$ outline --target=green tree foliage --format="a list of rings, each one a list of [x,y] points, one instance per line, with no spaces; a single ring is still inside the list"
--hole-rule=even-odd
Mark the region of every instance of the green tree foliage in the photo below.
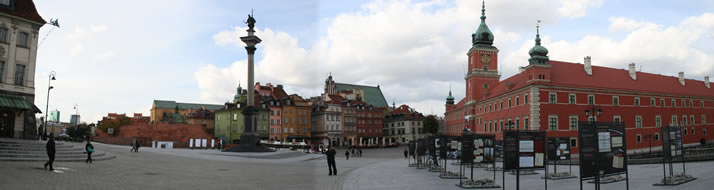
[[[114,128],[114,133],[116,134],[118,131],[120,124],[117,120],[106,119],[101,121],[100,121],[98,125],[98,129],[102,130],[103,132],[108,133],[108,129],[110,128]]]
[[[68,135],[73,138],[84,138],[89,135],[90,131],[91,131],[90,126],[89,126],[86,124],[80,124],[74,127],[67,128],[67,135]]]
[[[424,119],[423,123],[424,129],[422,129],[428,133],[432,133],[430,134],[435,135],[438,133],[439,125],[438,121],[434,115],[429,115]]]

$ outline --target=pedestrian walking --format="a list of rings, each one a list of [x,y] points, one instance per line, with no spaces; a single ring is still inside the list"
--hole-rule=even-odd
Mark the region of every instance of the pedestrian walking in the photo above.
[[[140,146],[141,143],[142,142],[137,140],[135,148],[135,152],[138,152],[139,149],[141,145]]]
[[[359,157],[362,157],[362,149],[360,148],[358,149],[359,153]]]
[[[404,156],[406,160],[408,157],[408,151],[405,147],[404,152]]]
[[[94,151],[94,148],[92,144],[91,143],[90,139],[87,139],[87,142],[85,146],[85,150],[87,153],[87,160],[84,162],[88,163],[92,163],[92,159],[91,156]]]
[[[355,156],[356,156],[354,148],[351,149],[351,154]]]
[[[345,151],[346,160],[350,160],[349,159],[350,152],[349,151]]]
[[[332,147],[328,146],[328,151],[326,152],[328,165],[329,173],[328,175],[337,175],[337,171],[335,162],[335,158],[336,152]]]
[[[53,163],[55,159],[55,155],[56,151],[55,148],[54,135],[52,132],[49,136],[49,140],[47,142],[46,146],[46,150],[49,160],[44,165],[44,167],[46,170],[49,164],[49,171],[53,171]]]
[[[130,152],[134,152],[136,149],[136,139],[132,139],[131,143],[129,144],[133,147],[132,148],[130,151]]]

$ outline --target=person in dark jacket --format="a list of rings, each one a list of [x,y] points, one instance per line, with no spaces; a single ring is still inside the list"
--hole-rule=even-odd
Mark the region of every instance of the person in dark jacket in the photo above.
[[[407,158],[408,158],[408,151],[405,147],[404,153],[404,157]]]
[[[91,156],[94,151],[94,148],[89,139],[87,139],[87,144],[85,146],[85,150],[87,153],[87,160],[84,162],[88,163],[92,163],[92,159]]]
[[[358,150],[359,155],[358,153],[359,157],[362,157],[362,150],[360,147]]]
[[[53,171],[53,164],[55,157],[56,150],[55,149],[54,135],[52,132],[49,136],[49,140],[47,142],[46,147],[46,151],[49,158],[48,163],[47,161],[44,165],[44,168],[47,169],[48,164],[49,166],[49,171]]]
[[[335,163],[335,158],[336,152],[333,148],[328,146],[328,151],[326,152],[328,164],[329,174],[327,175],[337,175],[337,171]]]
[[[139,144],[142,142],[137,140],[136,143],[135,152],[139,152],[138,151],[141,145]]]
[[[349,151],[345,151],[346,160],[350,160],[349,159],[350,152]]]

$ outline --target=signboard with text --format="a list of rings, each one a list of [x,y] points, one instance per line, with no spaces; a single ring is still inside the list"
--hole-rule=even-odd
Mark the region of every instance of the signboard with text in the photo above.
[[[627,154],[625,128],[624,123],[615,123],[593,122],[581,121],[579,124],[579,132],[580,170],[582,179],[596,178],[599,172],[602,175],[619,174],[627,172],[627,162],[626,164]]]
[[[567,137],[550,137],[552,138],[548,138],[548,160],[554,161],[561,160],[569,160],[571,156],[569,144],[569,138]]]
[[[546,133],[543,131],[512,131],[504,131],[504,169],[509,170],[518,169],[545,168],[545,153]]]
[[[474,159],[474,151],[473,136],[471,135],[466,135],[461,137],[461,163],[464,164],[469,163],[473,163]]]
[[[676,156],[682,156],[682,128],[679,126],[666,126],[661,128],[663,148],[663,156],[666,161],[672,161],[672,158]]]
[[[495,163],[495,136],[491,135],[475,135],[473,140],[474,144],[474,163]]]

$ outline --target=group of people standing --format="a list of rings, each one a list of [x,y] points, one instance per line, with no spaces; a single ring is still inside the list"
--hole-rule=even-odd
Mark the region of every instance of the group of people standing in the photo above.
[[[345,154],[346,160],[349,160],[350,153],[353,157],[360,157],[362,156],[362,152],[361,148],[358,148],[355,152],[355,149],[354,148],[350,148],[350,150],[345,151]]]

